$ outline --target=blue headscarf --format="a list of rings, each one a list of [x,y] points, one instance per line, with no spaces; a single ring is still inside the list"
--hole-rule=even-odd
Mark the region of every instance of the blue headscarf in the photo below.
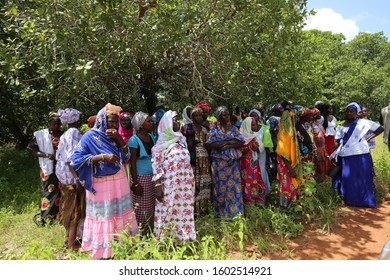
[[[92,177],[102,177],[116,174],[121,168],[129,154],[125,155],[124,151],[116,141],[106,136],[107,123],[106,119],[107,115],[106,106],[100,110],[97,116],[94,128],[85,133],[76,147],[71,160],[70,166],[75,169],[78,174],[81,183],[85,189],[94,193],[96,192],[92,184]],[[119,160],[114,165],[106,161],[101,161],[94,164],[92,162],[92,156],[102,154],[113,154],[119,156]]]

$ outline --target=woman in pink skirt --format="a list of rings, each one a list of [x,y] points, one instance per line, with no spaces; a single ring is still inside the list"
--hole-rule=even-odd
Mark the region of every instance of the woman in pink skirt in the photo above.
[[[84,227],[82,241],[82,251],[92,251],[92,257],[95,259],[107,259],[112,257],[112,250],[110,244],[117,234],[125,233],[135,235],[138,231],[138,227],[132,204],[128,180],[124,168],[125,160],[131,156],[127,145],[118,132],[119,115],[122,110],[119,106],[108,104],[100,110],[97,116],[94,128],[85,133],[78,144],[72,157],[71,167],[77,172],[80,182],[86,190],[86,219],[84,223]]]

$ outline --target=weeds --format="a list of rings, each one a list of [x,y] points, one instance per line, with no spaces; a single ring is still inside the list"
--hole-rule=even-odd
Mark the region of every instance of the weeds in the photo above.
[[[334,225],[338,223],[339,211],[341,200],[336,191],[332,189],[330,180],[317,185],[307,184],[302,190],[306,199],[297,201],[285,209],[280,209],[276,203],[274,186],[267,198],[268,205],[245,204],[244,215],[240,215],[228,221],[216,218],[210,204],[210,214],[196,219],[195,226],[197,233],[197,240],[184,243],[180,243],[171,236],[166,236],[160,240],[155,239],[153,235],[149,236],[140,235],[129,237],[124,233],[118,235],[117,241],[111,243],[114,259],[128,260],[223,260],[229,258],[248,258],[246,254],[249,247],[252,254],[250,258],[257,258],[281,251],[288,257],[293,258],[295,253],[288,247],[288,239],[301,235],[306,223],[327,231],[331,232]],[[2,149],[0,153],[0,191],[2,195],[0,203],[0,259],[40,259],[61,259],[82,260],[91,259],[90,252],[84,252],[67,250],[64,244],[65,230],[60,224],[44,227],[38,227],[32,222],[32,218],[39,209],[40,184],[39,179],[39,168],[36,160],[28,151],[16,151],[12,149]],[[387,193],[390,185],[390,162],[387,151],[378,143],[377,148],[372,151],[376,175],[375,180],[377,201],[381,202]],[[314,196],[314,187],[316,191]]]

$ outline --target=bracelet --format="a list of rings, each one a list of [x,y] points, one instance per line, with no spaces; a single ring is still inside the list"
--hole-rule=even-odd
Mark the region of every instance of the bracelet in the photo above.
[[[129,146],[126,144],[123,146],[121,147],[124,149],[125,149]]]
[[[162,184],[155,184],[155,187],[162,186]]]
[[[73,178],[75,179],[75,181],[79,181],[79,177]]]
[[[105,155],[101,154],[101,161],[104,161],[104,156]]]

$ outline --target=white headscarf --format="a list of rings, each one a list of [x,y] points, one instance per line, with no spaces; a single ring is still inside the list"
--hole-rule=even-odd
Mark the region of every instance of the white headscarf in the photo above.
[[[263,134],[262,130],[260,130],[256,132],[252,131],[251,124],[252,126],[252,121],[256,120],[252,117],[248,117],[246,118],[245,118],[241,125],[240,129],[240,133],[242,136],[245,142],[245,144],[247,144],[254,139],[259,145],[259,152],[263,152],[264,150],[264,146],[262,140],[262,134]],[[253,151],[253,160],[257,160],[258,157],[257,152]]]
[[[179,131],[175,132],[173,129],[173,117],[178,115],[176,111],[169,110],[164,114],[159,123],[158,128],[158,138],[157,143],[153,146],[152,150],[152,154],[161,152],[165,153],[171,149],[175,145],[173,144],[179,143],[187,147],[186,139],[184,135]]]
[[[349,103],[346,107],[346,109],[350,107],[352,107],[356,109],[357,113],[361,112],[362,110],[362,109],[359,104],[355,102],[353,102]]]
[[[183,114],[182,112],[183,118],[183,125],[185,125],[193,123],[192,119],[190,117],[187,112],[187,109],[190,109],[188,108],[192,109],[192,106],[186,106],[183,110]]]
[[[145,121],[148,117],[149,115],[146,113],[139,111],[140,112],[136,112],[132,119],[131,124],[132,122],[133,128],[136,134],[140,129],[142,125],[143,125]]]

